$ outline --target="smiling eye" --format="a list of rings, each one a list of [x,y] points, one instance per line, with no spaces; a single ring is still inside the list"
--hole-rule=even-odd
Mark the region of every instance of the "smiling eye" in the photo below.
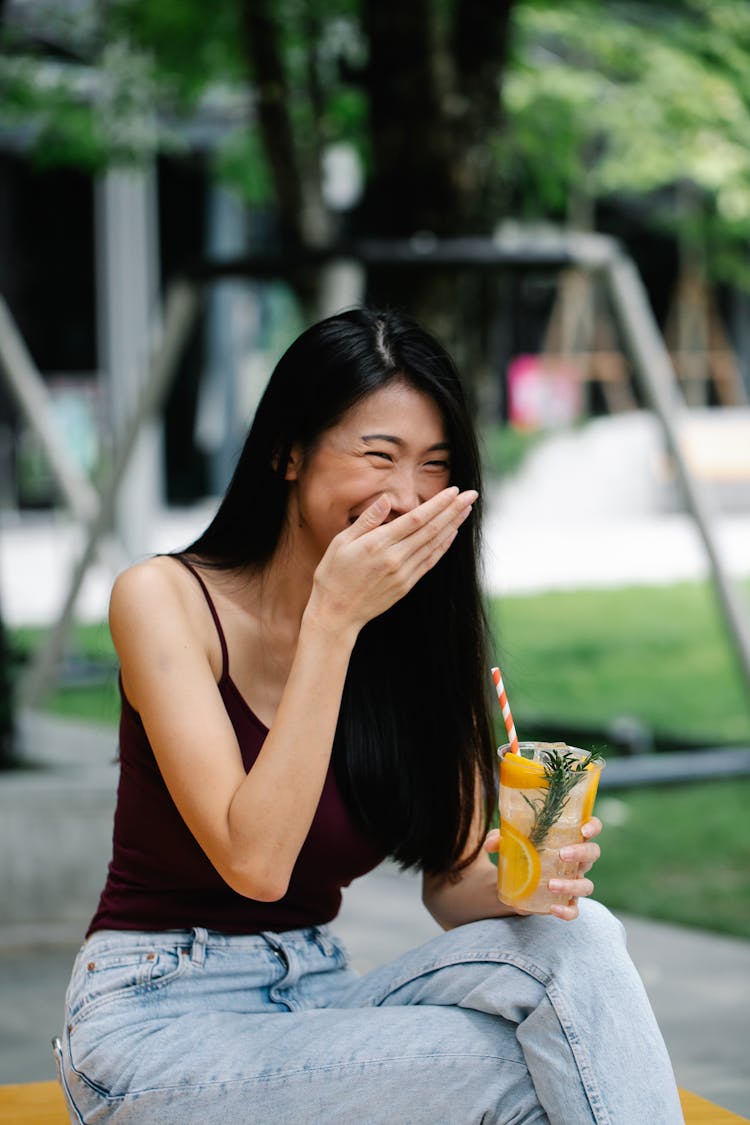
[[[368,451],[365,456],[381,459],[387,461],[392,461],[392,456],[390,453],[383,451]]]
[[[450,471],[450,462],[446,460],[432,460],[426,463],[426,468],[436,471]]]

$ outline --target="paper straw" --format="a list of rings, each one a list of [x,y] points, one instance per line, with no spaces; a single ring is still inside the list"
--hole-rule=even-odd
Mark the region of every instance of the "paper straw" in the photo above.
[[[519,744],[518,739],[501,674],[500,669],[496,667],[491,669],[491,672],[500,704],[510,746],[513,753],[519,753]]]

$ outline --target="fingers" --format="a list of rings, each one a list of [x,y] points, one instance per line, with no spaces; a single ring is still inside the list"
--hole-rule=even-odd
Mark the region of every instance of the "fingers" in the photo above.
[[[460,493],[454,488],[446,490],[391,522],[384,531],[384,537],[395,544],[401,543],[410,551],[417,552],[426,548],[428,554],[431,547],[435,546],[441,535],[455,533],[470,513],[479,494],[473,489]]]
[[[394,519],[377,532],[380,546],[385,549],[403,544],[411,553],[435,541],[439,535],[451,528],[458,528],[469,513],[478,495],[474,489],[460,493],[456,486],[450,486],[415,508]],[[349,538],[358,538],[374,526],[363,518],[372,509],[368,509],[348,530]],[[386,493],[385,500],[391,507]]]
[[[451,546],[461,525],[471,513],[473,501],[477,493],[469,492],[460,495],[445,509],[412,532],[408,531],[389,549],[400,556],[402,569],[406,584],[410,588],[429,570],[438,562]],[[402,521],[406,521],[415,513],[408,513],[388,526],[389,531]],[[402,534],[403,526],[398,532]]]
[[[603,826],[601,820],[597,816],[592,816],[591,819],[584,824],[581,829],[582,834],[587,840],[591,839],[600,834]]]
[[[565,921],[574,921],[578,916],[579,912],[577,902],[574,900],[570,905],[561,905],[555,904],[550,909],[551,914]]]
[[[591,842],[562,848],[560,854],[562,859],[569,862],[578,860],[578,877],[570,879],[553,878],[548,881],[548,888],[551,892],[569,897],[566,904],[553,904],[549,911],[561,920],[570,921],[578,917],[578,899],[593,895],[594,885],[591,879],[584,877],[600,854],[599,844]],[[598,827],[594,825],[594,831],[588,833],[589,836],[598,833],[602,823],[597,821]],[[588,821],[584,828],[591,828],[593,821]]]
[[[355,538],[372,530],[382,524],[390,510],[391,504],[387,495],[383,494],[367,508],[360,515],[350,528],[340,534],[344,537]]]
[[[495,828],[488,832],[483,845],[484,850],[489,854],[499,851],[500,830]]]
[[[553,878],[548,881],[548,889],[555,894],[567,895],[571,898],[588,897],[593,893],[594,885],[590,879],[583,877],[579,877],[571,879]]]
[[[560,854],[561,858],[567,862],[578,862],[580,873],[585,874],[599,858],[601,853],[601,849],[597,843],[592,841],[587,843],[570,845],[561,849]]]
[[[579,912],[578,903],[580,898],[589,897],[594,892],[594,883],[589,879],[582,876],[582,871],[578,878],[570,879],[553,878],[548,881],[548,888],[551,892],[567,897],[568,901],[552,905],[549,910],[553,915],[566,921],[570,921],[578,917]]]

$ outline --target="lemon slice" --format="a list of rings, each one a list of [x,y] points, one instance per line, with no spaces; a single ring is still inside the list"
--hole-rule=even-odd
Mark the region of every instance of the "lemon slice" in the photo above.
[[[499,893],[504,901],[514,903],[530,895],[537,887],[541,874],[540,858],[537,850],[527,837],[507,822],[501,825],[498,855],[498,879]]]

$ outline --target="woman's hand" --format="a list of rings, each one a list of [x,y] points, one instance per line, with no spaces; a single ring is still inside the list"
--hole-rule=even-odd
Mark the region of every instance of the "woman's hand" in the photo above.
[[[581,832],[585,839],[583,843],[569,845],[561,850],[561,856],[565,861],[578,861],[578,872],[576,877],[571,879],[551,879],[547,887],[554,892],[570,896],[571,901],[569,905],[552,905],[551,911],[555,916],[568,921],[575,919],[578,915],[578,898],[592,895],[595,885],[586,875],[600,855],[600,846],[594,841],[602,829],[602,823],[597,817],[593,817],[582,826]],[[487,835],[484,846],[486,853],[497,852],[499,847],[500,831],[494,828]],[[521,914],[527,913],[520,909],[515,912]]]
[[[473,489],[461,493],[455,486],[443,490],[415,508],[386,523],[391,506],[386,493],[365,510],[352,525],[334,537],[316,569],[309,608],[317,617],[322,613],[329,622],[358,630],[369,621],[387,610],[408,592],[425,573],[434,566],[450,547],[460,526],[468,516],[478,495]]]

